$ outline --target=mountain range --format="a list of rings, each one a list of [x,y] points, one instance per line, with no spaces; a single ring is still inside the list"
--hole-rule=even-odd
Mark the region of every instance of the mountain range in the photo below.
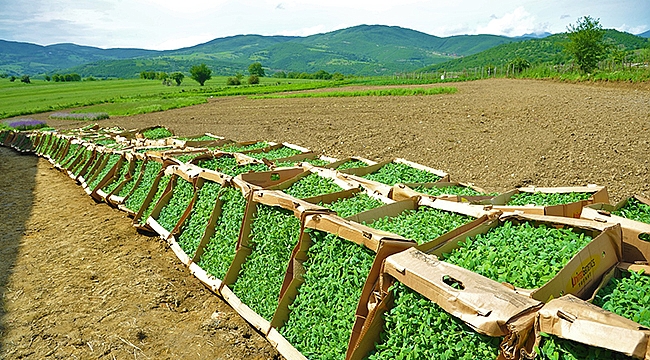
[[[519,48],[522,44],[550,39],[559,36],[548,34],[532,34],[514,38],[494,35],[466,35],[439,37],[402,27],[378,25],[360,25],[354,27],[303,37],[280,36],[242,35],[220,38],[198,45],[181,49],[161,51],[138,49],[107,49],[71,44],[58,44],[45,46],[27,43],[0,40],[0,73],[19,76],[23,74],[34,75],[61,73],[77,73],[83,76],[133,78],[143,71],[188,72],[191,66],[201,63],[207,64],[216,75],[233,75],[238,72],[244,73],[252,62],[261,62],[269,74],[278,71],[315,72],[321,69],[331,73],[337,72],[355,75],[389,75],[398,72],[409,72],[446,63],[451,60],[462,62],[469,57],[478,56],[483,52],[501,48]],[[647,40],[628,34],[642,42]]]

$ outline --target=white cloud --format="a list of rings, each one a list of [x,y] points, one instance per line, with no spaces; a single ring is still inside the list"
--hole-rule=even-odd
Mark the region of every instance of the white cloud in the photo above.
[[[624,32],[627,32],[631,34],[639,34],[644,32],[649,29],[648,26],[644,25],[636,26],[629,26],[625,24],[620,25],[622,26],[615,27],[616,30]]]
[[[492,18],[486,26],[478,26],[476,32],[479,34],[492,34],[510,36],[519,36],[531,33],[540,33],[548,30],[548,25],[536,23],[535,17],[526,11],[525,8],[520,6],[513,11],[500,17],[493,16]]]

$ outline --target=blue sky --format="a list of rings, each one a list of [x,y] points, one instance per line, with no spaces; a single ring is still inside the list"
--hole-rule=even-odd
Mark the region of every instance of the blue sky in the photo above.
[[[569,24],[575,24],[579,17],[588,15],[599,19],[602,26],[636,34],[650,30],[650,0],[622,0],[614,1],[592,0],[498,1],[464,0],[448,2],[413,0],[388,1],[378,0],[302,0],[111,0],[0,0],[0,39],[35,43],[45,45],[56,43],[74,43],[105,48],[130,47],[163,50],[191,46],[220,37],[243,34],[307,36],[362,24],[375,24],[401,26],[441,37],[465,34],[493,34],[511,36],[543,32],[564,32]]]

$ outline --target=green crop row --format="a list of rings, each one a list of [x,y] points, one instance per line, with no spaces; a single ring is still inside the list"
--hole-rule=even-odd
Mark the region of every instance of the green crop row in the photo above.
[[[201,135],[203,136],[191,137],[183,137],[177,138],[178,140],[185,141],[215,141],[220,139],[207,135]]]
[[[629,219],[646,223],[650,224],[650,205],[643,204],[635,198],[630,198],[625,206],[618,210],[613,212],[613,214],[624,217]]]
[[[426,183],[439,181],[441,177],[430,172],[414,168],[405,164],[392,162],[383,166],[378,170],[362,177],[370,180],[393,186],[397,183]]]
[[[132,176],[130,180],[123,185],[117,195],[124,197],[128,195],[134,187],[140,174],[144,171],[144,167],[145,161],[143,160],[136,160],[135,163]]]
[[[542,339],[539,346],[535,350],[538,355],[535,359],[544,360],[614,360],[633,359],[620,353],[601,348],[590,346],[544,333],[541,334]]]
[[[85,166],[91,158],[93,153],[92,151],[87,149],[84,147],[80,154],[80,159],[72,169],[71,171],[75,177],[78,177]]]
[[[355,311],[366,279],[370,271],[375,255],[372,251],[362,246],[345,240],[335,235],[313,230],[308,230],[312,243],[307,253],[309,259],[303,263],[305,270],[303,277],[304,283],[298,288],[298,294],[289,309],[290,313],[288,321],[279,331],[293,346],[309,359],[344,359],[355,318]]]
[[[482,275],[499,282],[506,282],[520,288],[531,289],[540,287],[553,278],[569,261],[576,254],[592,240],[590,236],[573,231],[569,228],[559,228],[543,225],[535,226],[528,222],[517,224],[507,221],[501,225],[493,228],[486,233],[459,242],[459,247],[448,254],[443,254],[444,260]]]
[[[275,167],[294,167],[298,165],[298,164],[302,162],[306,162],[315,166],[322,167],[327,165],[331,163],[328,161],[317,158],[313,158],[311,159],[305,159],[289,161],[277,162],[275,162]]]
[[[198,161],[197,166],[219,172],[232,176],[237,176],[237,175],[249,172],[257,172],[268,171],[269,169],[267,165],[258,163],[254,164],[240,165],[239,166],[235,158],[226,156],[207,160]]]
[[[548,193],[536,192],[532,193],[524,192],[519,192],[521,193],[514,194],[508,202],[507,205],[514,206],[523,206],[531,204],[539,206],[549,206],[565,204],[586,200],[593,195],[593,193],[583,192],[555,193]]]
[[[299,199],[313,197],[319,195],[332,193],[344,190],[331,179],[322,177],[315,173],[311,173],[294,183],[288,188],[283,191],[287,194]]]
[[[162,196],[171,178],[171,175],[163,175],[158,182],[158,186],[154,195],[151,199],[147,207],[142,213],[140,219],[140,224],[144,225],[149,217],[153,211],[157,203]]]
[[[385,205],[382,201],[376,199],[364,193],[358,193],[349,198],[342,198],[330,203],[319,203],[319,205],[337,212],[337,215],[344,218],[354,215],[358,213],[372,209]]]
[[[239,190],[231,187],[220,189],[219,195],[219,199],[222,203],[221,211],[221,215],[217,221],[214,234],[211,237],[198,264],[205,271],[219,279],[224,279],[226,273],[234,258],[240,231],[244,217],[246,205],[246,200]]]
[[[250,243],[254,249],[241,267],[238,278],[232,288],[234,293],[257,314],[270,321],[277,307],[281,287],[293,247],[297,244],[300,233],[300,221],[291,211],[280,208],[259,204],[256,215],[251,225]]]
[[[191,154],[186,154],[175,156],[173,157],[177,160],[182,163],[186,163],[192,160],[198,156],[203,154],[201,153],[193,153]]]
[[[140,148],[136,150],[137,153],[141,153],[143,154],[149,152],[159,152],[166,151],[172,149],[169,147],[157,147],[153,148],[149,147],[143,147],[145,148]]]
[[[387,216],[376,220],[365,225],[373,228],[390,232],[397,234],[409,239],[415,240],[419,245],[433,240],[446,233],[474,220],[472,217],[455,213],[422,206],[415,210],[406,210],[397,216],[391,217]]]
[[[81,145],[77,144],[70,144],[69,148],[65,156],[59,162],[60,166],[64,168],[68,168],[82,149]]]
[[[436,187],[432,187],[418,186],[413,189],[416,192],[433,196],[448,195],[473,196],[477,196],[486,195],[475,190],[469,187],[463,186],[454,185],[452,186]]]
[[[193,183],[186,181],[180,177],[177,177],[175,186],[173,188],[171,197],[168,203],[162,208],[156,221],[166,230],[171,232],[179,221],[194,195],[194,187]]]
[[[102,189],[106,194],[110,194],[125,178],[128,173],[130,164],[128,161],[124,160],[121,165],[112,181],[105,185],[103,189]]]
[[[384,326],[381,336],[381,340],[376,346],[375,350],[368,356],[368,360],[398,359],[421,360],[441,359],[450,360],[497,359],[499,351],[500,338],[481,335],[467,325],[461,320],[447,313],[438,305],[397,281],[390,289],[394,297],[393,307],[384,313]]]
[[[265,148],[271,146],[267,142],[263,141],[252,144],[246,145],[237,145],[236,143],[232,143],[226,144],[220,147],[215,148],[216,150],[220,150],[224,152],[232,152],[230,153],[239,152],[253,150]]]
[[[173,134],[167,129],[163,127],[159,127],[151,129],[145,130],[142,134],[146,139],[155,140],[157,140],[173,136]]]
[[[623,273],[622,278],[612,278],[608,284],[598,292],[593,302],[594,304],[612,312],[636,322],[647,328],[650,327],[650,276],[645,275],[641,272],[636,272],[632,271]]]
[[[196,200],[188,217],[182,226],[180,235],[178,238],[178,244],[188,256],[192,257],[196,251],[207,226],[221,189],[220,184],[206,181],[198,192]]]
[[[366,167],[369,165],[368,164],[362,161],[354,159],[350,159],[352,160],[347,161],[336,168],[336,170],[344,170],[354,168],[359,168]]]
[[[105,178],[108,173],[115,165],[120,160],[121,156],[120,154],[110,154],[108,159],[104,167],[99,172],[92,180],[89,185],[91,190],[95,190],[101,181]]]
[[[144,168],[140,181],[137,186],[125,201],[124,205],[130,210],[137,213],[144,201],[157,175],[162,170],[162,164],[155,161],[147,161]]]
[[[247,154],[250,156],[257,159],[261,159],[274,160],[294,156],[302,153],[301,151],[284,146],[267,152],[255,153]]]

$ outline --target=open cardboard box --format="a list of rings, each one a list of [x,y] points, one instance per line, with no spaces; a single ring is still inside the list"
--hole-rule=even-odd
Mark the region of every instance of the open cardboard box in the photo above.
[[[137,215],[138,211],[129,209],[125,204],[129,197],[133,195],[133,194],[140,185],[144,176],[146,166],[150,162],[157,162],[161,164],[161,174],[168,166],[176,166],[175,163],[163,160],[161,157],[153,154],[144,154],[134,153],[136,159],[143,159],[143,163],[141,169],[133,169],[141,171],[133,174],[133,177],[124,180],[112,194],[117,194],[121,188],[126,182],[135,180],[133,187],[127,195],[123,197],[115,196],[111,195],[109,198],[109,203],[115,204],[119,209],[127,213],[128,216],[133,217]]]
[[[432,197],[449,201],[460,202],[477,203],[481,201],[489,200],[493,198],[483,189],[468,183],[452,182],[434,182],[436,183],[410,184],[403,184],[399,183],[394,185],[390,197],[397,201],[416,196],[425,196]],[[459,187],[468,188],[485,195],[463,195],[445,194],[434,196],[415,191],[414,189],[421,186],[427,188],[436,188]]]
[[[538,346],[541,340],[540,331],[545,333],[591,346],[603,348],[624,354],[639,359],[650,359],[650,330],[633,321],[605,310],[588,302],[571,295],[566,295],[549,302],[540,310],[536,322],[537,342]],[[649,267],[629,264],[620,264],[605,275],[594,294],[608,283],[613,276],[620,276],[620,270],[645,270],[648,276]]]
[[[104,199],[108,204],[114,207],[117,207],[124,202],[125,198],[129,196],[134,188],[123,196],[120,196],[121,191],[124,186],[131,181],[137,182],[133,185],[137,185],[138,178],[141,176],[142,168],[136,167],[138,161],[142,161],[142,165],[146,165],[147,157],[145,154],[126,152],[125,155],[125,161],[128,161],[129,165],[127,173],[123,180],[115,179],[115,181],[120,181],[116,188],[110,193],[105,196]]]
[[[174,184],[170,184],[172,179],[172,175],[178,167],[175,165],[170,165],[172,166],[163,167],[154,180],[144,200],[139,209],[133,218],[133,226],[140,231],[155,233],[155,232],[147,222],[148,216],[146,220],[143,218],[144,214],[151,205],[155,206],[160,201],[160,197]],[[160,187],[160,183],[165,176],[169,176],[170,178],[159,198],[156,198]]]
[[[312,214],[326,214],[331,212],[327,209],[292,197],[280,191],[268,190],[259,190],[249,193],[246,209],[235,256],[223,280],[222,285],[219,291],[224,299],[246,320],[263,334],[267,334],[271,327],[270,320],[266,319],[254,311],[246,304],[241,301],[230,287],[239,279],[242,266],[246,261],[248,257],[255,249],[255,245],[251,242],[252,232],[252,224],[257,216],[258,206],[263,205],[280,208],[291,211],[300,222],[300,233],[304,228],[305,217]],[[286,269],[290,264],[274,264]],[[295,233],[297,240],[301,236]]]
[[[539,301],[546,302],[567,294],[572,294],[582,298],[589,298],[597,284],[605,273],[615,266],[621,260],[621,239],[622,235],[620,225],[616,224],[603,224],[592,221],[561,217],[521,214],[505,214],[500,217],[486,222],[454,237],[444,236],[419,248],[426,253],[442,257],[443,254],[451,252],[459,247],[459,242],[464,242],[467,238],[486,233],[491,229],[502,225],[506,222],[520,223],[525,222],[531,222],[534,226],[545,225],[549,227],[564,228],[570,228],[574,231],[584,233],[592,237],[592,241],[572,257],[570,261],[547,283],[536,289],[521,289],[509,284],[507,284],[517,292],[529,296]]]
[[[361,300],[367,309],[367,316],[358,317],[354,328],[359,330],[351,337],[347,359],[361,360],[365,358],[375,347],[384,328],[384,314],[393,307],[393,294],[389,289],[397,280],[440,306],[443,310],[463,321],[478,333],[493,337],[503,337],[499,359],[519,359],[521,348],[532,348],[533,342],[532,331],[535,313],[542,306],[541,302],[517,293],[510,288],[462,268],[440,261],[434,256],[425,254],[414,247],[386,258],[383,268],[372,292]]]
[[[504,212],[520,212],[530,214],[571,217],[572,218],[579,218],[583,207],[596,203],[609,203],[609,197],[606,187],[594,185],[579,187],[523,187],[511,190],[493,198],[488,202],[493,204],[495,209],[501,210]],[[534,193],[538,192],[551,194],[552,193],[563,193],[580,192],[593,193],[587,200],[583,200],[566,204],[546,206],[527,205],[525,206],[511,206],[507,205],[514,194],[521,193]]]
[[[395,202],[342,219],[338,217],[324,218],[319,226],[321,229],[336,233],[336,229],[342,227],[346,229],[357,228],[354,226],[349,226],[348,223],[353,222],[364,229],[368,227],[372,228],[372,224],[375,220],[387,217],[395,217],[408,210],[416,210],[421,207],[427,207],[443,211],[469,216],[477,219],[465,224],[456,229],[450,231],[454,234],[467,231],[477,226],[490,218],[501,214],[481,205],[472,205],[464,203],[458,203],[425,197],[417,197]],[[372,249],[376,249],[378,245],[372,238],[366,239],[366,246]],[[419,246],[423,246],[436,239],[429,239]],[[366,226],[362,225],[364,222]]]
[[[302,231],[298,245],[293,250],[288,269],[285,276],[280,294],[280,302],[270,324],[271,328],[267,336],[269,340],[286,359],[306,359],[301,353],[281,335],[277,329],[282,328],[290,316],[300,316],[300,314],[291,314],[289,307],[298,295],[300,286],[304,283],[303,274],[305,273],[304,262],[308,260],[308,251],[312,244],[311,238],[308,232]],[[378,246],[374,249],[368,248],[376,254],[361,291],[361,298],[368,297],[375,286],[374,280],[378,279],[384,259],[391,255],[402,251],[416,245],[413,241],[404,238],[400,236],[368,228],[359,231],[358,224],[348,223],[351,228],[347,231],[341,227],[335,234],[344,240],[352,242],[366,247],[368,237],[377,239]],[[333,215],[327,214],[315,214],[306,216],[305,228],[311,228],[317,230],[322,219]],[[355,312],[355,316],[364,316],[367,311],[365,304],[358,303]],[[353,334],[354,326],[349,329]]]
[[[624,207],[631,198],[627,198],[614,205],[598,203],[586,206],[582,211],[581,217],[585,219],[589,219],[600,222],[621,225],[623,234],[623,261],[632,263],[639,262],[647,264],[650,262],[650,242],[640,239],[641,234],[650,234],[650,224],[628,219],[611,213]],[[634,196],[634,198],[643,204],[650,205],[650,199],[639,196]]]
[[[396,159],[387,160],[371,165],[365,167],[340,170],[338,175],[345,180],[351,180],[362,184],[366,187],[377,191],[381,191],[384,196],[391,197],[391,194],[394,184],[385,184],[363,178],[367,175],[377,171],[387,164],[392,163],[403,164],[418,170],[429,172],[441,178],[437,181],[444,182],[449,182],[449,174],[441,170],[435,169],[400,158],[394,158]]]
[[[115,152],[114,155],[117,154],[120,156],[116,163],[115,162],[102,179],[94,179],[98,181],[94,189],[90,189],[90,187],[87,187],[86,190],[93,199],[97,201],[103,201],[107,194],[101,190],[106,186],[117,179],[115,178],[119,175],[119,171],[125,163],[125,154],[123,153]],[[104,167],[100,168],[97,172],[94,177],[99,177],[104,168],[109,165],[108,162],[108,157],[103,165]]]
[[[183,137],[183,139],[175,138],[167,138],[166,141],[167,145],[186,148],[187,147],[217,147],[227,143],[233,143],[234,141],[223,138],[225,137],[217,136],[212,134],[204,133],[206,134],[201,134],[187,137]],[[211,137],[213,140],[196,140],[206,136]]]

